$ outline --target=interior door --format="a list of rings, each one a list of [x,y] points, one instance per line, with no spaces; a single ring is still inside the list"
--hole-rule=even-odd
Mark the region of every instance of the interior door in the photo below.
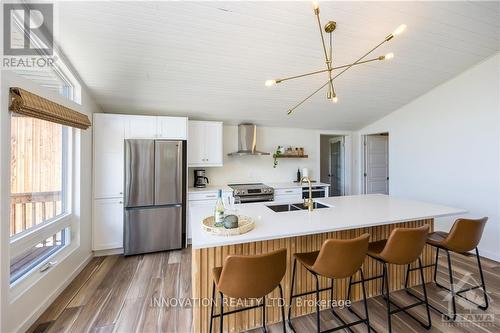
[[[157,140],[155,143],[155,205],[161,205],[178,204],[182,203],[182,184],[183,174],[182,141],[169,141]]]
[[[330,180],[330,196],[340,196],[344,195],[344,147],[343,138],[330,142],[330,168],[329,172]]]
[[[365,182],[365,194],[371,194],[377,193],[384,194],[389,194],[388,154],[388,135],[367,135],[365,138],[365,170],[364,174]]]

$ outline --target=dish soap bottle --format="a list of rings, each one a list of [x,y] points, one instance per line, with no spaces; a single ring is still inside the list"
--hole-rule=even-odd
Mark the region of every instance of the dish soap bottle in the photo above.
[[[222,190],[218,189],[218,197],[215,205],[214,220],[214,226],[217,227],[222,227],[224,224],[224,206],[222,198]]]
[[[296,182],[300,183],[301,179],[301,176],[300,169],[297,170],[297,175]]]

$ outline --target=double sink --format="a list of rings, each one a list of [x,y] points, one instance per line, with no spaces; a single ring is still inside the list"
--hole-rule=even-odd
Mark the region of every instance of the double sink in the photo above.
[[[295,203],[291,204],[283,204],[271,205],[267,205],[267,207],[275,212],[286,212],[303,210],[307,210],[309,208],[304,205],[304,203]],[[331,207],[314,201],[313,205],[314,209],[324,208],[328,208]]]

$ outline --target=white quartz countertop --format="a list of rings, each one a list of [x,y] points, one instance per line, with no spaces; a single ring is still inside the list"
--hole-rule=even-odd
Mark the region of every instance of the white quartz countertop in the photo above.
[[[283,183],[264,183],[267,185],[274,188],[275,189],[283,189],[298,188],[307,187],[308,183],[307,182],[301,185],[299,184],[301,183],[290,182],[287,182]],[[312,186],[321,186],[325,187],[326,186],[330,186],[330,184],[318,182],[311,182]]]
[[[231,192],[233,191],[229,186],[225,185],[210,185],[210,184],[205,187],[206,188],[201,188],[189,187],[188,189],[188,193],[198,193],[215,192],[220,189],[224,192]]]
[[[204,248],[283,238],[334,231],[360,228],[422,219],[456,215],[466,213],[463,209],[455,208],[412,200],[408,200],[379,194],[367,195],[321,198],[314,201],[331,206],[327,208],[316,209],[312,213],[306,210],[287,212],[274,212],[265,205],[274,205],[279,203],[254,203],[237,205],[239,210],[236,214],[249,216],[255,219],[255,228],[246,234],[226,237],[212,235],[201,229],[201,221],[192,221],[192,248]],[[201,209],[194,206],[192,209]]]

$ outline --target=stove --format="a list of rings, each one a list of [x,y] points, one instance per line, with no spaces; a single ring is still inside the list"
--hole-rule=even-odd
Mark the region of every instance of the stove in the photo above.
[[[274,200],[274,190],[273,188],[262,183],[250,183],[248,184],[229,184],[228,186],[233,189],[233,194],[236,202],[244,203],[255,202],[265,202]]]

